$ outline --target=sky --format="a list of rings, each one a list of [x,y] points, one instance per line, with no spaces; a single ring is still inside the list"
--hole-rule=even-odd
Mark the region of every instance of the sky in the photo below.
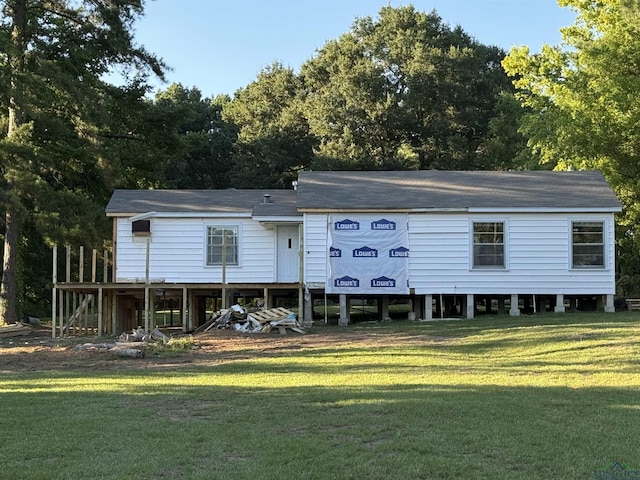
[[[145,15],[136,25],[136,41],[161,58],[172,70],[167,73],[167,83],[153,82],[155,89],[165,89],[172,83],[179,83],[188,88],[197,87],[205,97],[213,97],[219,94],[233,94],[256,79],[261,70],[276,61],[298,72],[301,65],[315,54],[327,42],[347,33],[356,19],[368,16],[375,19],[381,7],[389,5],[396,7],[411,4],[419,11],[430,12],[435,9],[445,23],[452,27],[460,25],[464,31],[485,45],[496,45],[507,50],[516,45],[527,45],[533,53],[539,51],[542,44],[558,45],[561,41],[560,28],[573,24],[576,15],[570,9],[558,7],[557,0],[415,0],[411,1],[383,0],[154,0],[146,3]]]

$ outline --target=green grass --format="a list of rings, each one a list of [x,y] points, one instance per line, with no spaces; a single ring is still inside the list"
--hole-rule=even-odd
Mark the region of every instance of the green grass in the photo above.
[[[391,322],[343,327],[316,327],[307,335],[339,335],[337,343],[313,348],[287,348],[272,356],[243,354],[208,365],[186,364],[173,371],[163,369],[95,371],[88,367],[70,371],[64,366],[55,372],[3,373],[0,379],[0,477],[4,479],[381,479],[592,479],[595,472],[615,460],[640,469],[640,452],[637,439],[640,423],[640,316],[636,313],[543,315],[516,318],[491,316],[469,320],[423,323]],[[363,344],[354,340],[363,331],[375,333],[376,344]],[[293,347],[299,337],[287,337]]]

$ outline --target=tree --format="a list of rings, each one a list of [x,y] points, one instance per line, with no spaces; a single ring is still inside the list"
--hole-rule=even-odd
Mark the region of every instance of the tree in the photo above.
[[[478,169],[488,166],[478,161],[478,151],[487,134],[490,119],[497,114],[496,105],[504,91],[510,93],[514,90],[500,64],[505,53],[498,48],[485,46],[475,41],[459,27],[451,28],[434,12],[428,14],[416,11],[413,6],[397,7],[382,7],[377,20],[367,17],[357,20],[350,32],[327,44],[301,69],[306,91],[306,111],[312,132],[321,142],[317,152],[322,159],[343,159],[344,167],[383,169],[418,168]],[[330,160],[329,165],[336,166],[336,160]]]
[[[166,149],[167,160],[164,172],[164,186],[171,188],[227,188],[230,184],[230,173],[233,147],[237,136],[236,127],[222,120],[222,110],[230,101],[230,97],[223,95],[213,99],[203,98],[198,88],[185,89],[181,84],[173,84],[166,90],[157,94],[152,109],[155,118],[160,119],[163,124],[156,133],[163,132],[163,139],[158,139],[163,144],[170,143],[171,147]]]
[[[15,322],[18,318],[16,279],[21,239],[21,225],[27,216],[44,240],[48,241],[89,239],[93,241],[103,237],[101,209],[109,191],[108,181],[118,176],[105,145],[110,139],[127,135],[127,131],[112,130],[110,107],[122,90],[106,83],[104,76],[120,66],[130,87],[144,84],[144,77],[152,70],[161,76],[163,64],[133,42],[132,23],[144,10],[140,0],[2,0],[0,24],[0,84],[4,97],[0,100],[6,112],[0,146],[0,166],[3,194],[0,200],[5,212],[5,227],[2,284],[0,290],[0,323]]]
[[[640,4],[636,0],[561,0],[559,4],[573,9],[577,15],[574,25],[562,29],[563,43],[559,46],[544,45],[540,53],[531,54],[527,47],[514,48],[505,59],[503,63],[518,89],[518,98],[530,112],[523,117],[522,131],[529,139],[529,145],[540,157],[541,161],[557,169],[600,169],[617,193],[624,206],[624,213],[618,220],[621,227],[618,237],[620,244],[621,272],[625,285],[621,293],[628,292],[632,284],[637,292],[640,279],[637,253],[640,243],[637,227],[640,217],[640,163],[638,159],[640,151],[640,105],[637,94],[640,88]]]
[[[246,87],[237,91],[233,99],[223,107],[222,116],[225,121],[236,126],[238,130],[237,142],[234,149],[233,170],[230,174],[233,186],[243,188],[251,188],[290,187],[291,181],[297,178],[297,172],[310,164],[316,140],[310,131],[300,98],[303,92],[301,79],[290,69],[276,63],[260,71],[257,79]]]

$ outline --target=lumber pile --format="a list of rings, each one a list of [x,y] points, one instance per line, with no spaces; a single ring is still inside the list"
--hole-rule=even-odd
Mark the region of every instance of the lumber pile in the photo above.
[[[3,326],[0,326],[0,338],[6,338],[20,336],[29,335],[32,331],[32,327],[29,325],[21,323],[12,324]]]
[[[215,314],[204,324],[195,329],[194,333],[198,333],[207,332],[216,329],[232,329],[239,332],[248,333],[266,333],[276,330],[281,334],[286,334],[288,329],[302,334],[306,333],[298,322],[294,313],[282,307],[257,310],[249,312],[238,305],[234,305],[230,309],[221,311]]]

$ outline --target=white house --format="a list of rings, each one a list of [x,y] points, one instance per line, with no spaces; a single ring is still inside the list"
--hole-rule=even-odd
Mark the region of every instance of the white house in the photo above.
[[[503,310],[517,316],[522,309],[565,311],[565,305],[579,308],[591,302],[609,312],[614,311],[615,275],[614,214],[622,209],[620,203],[600,172],[374,171],[338,171],[330,172],[300,172],[296,190],[115,190],[105,212],[113,221],[113,270],[111,282],[102,286],[112,293],[112,316],[125,318],[139,312],[144,290],[179,300],[184,329],[203,323],[207,300],[215,299],[227,306],[239,296],[264,298],[269,306],[285,300],[305,307],[300,314],[310,320],[313,300],[329,296],[340,302],[342,322],[348,322],[350,300],[354,298],[376,301],[385,317],[389,302],[399,298],[411,301],[414,314],[424,319],[453,314],[473,318],[479,308]]]

